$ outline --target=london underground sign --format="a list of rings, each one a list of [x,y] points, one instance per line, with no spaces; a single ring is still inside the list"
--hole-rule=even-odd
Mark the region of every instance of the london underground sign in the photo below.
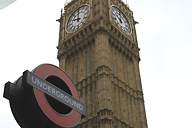
[[[13,84],[9,82],[5,84],[4,97],[9,99],[11,108],[14,116],[16,120],[21,127],[32,128],[34,127],[39,128],[50,127],[59,128],[72,127],[77,125],[81,118],[86,116],[86,107],[81,101],[77,90],[75,86],[71,80],[64,71],[57,67],[53,65],[49,64],[45,64],[37,67],[32,72],[26,71],[24,72],[22,77],[21,77]]]
[[[27,84],[29,84],[41,91],[51,96],[57,100],[58,100],[68,106],[76,110],[85,116],[86,114],[86,106],[78,100],[74,98],[65,92],[60,89],[56,87],[50,83],[29,72],[29,71],[24,72],[26,73],[27,77]]]

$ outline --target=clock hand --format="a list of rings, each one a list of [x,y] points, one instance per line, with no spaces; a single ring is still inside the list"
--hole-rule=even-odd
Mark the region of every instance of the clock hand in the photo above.
[[[79,16],[79,11],[78,9],[78,14],[73,21],[74,21],[78,20],[76,21],[79,22],[81,18]],[[78,18],[76,18],[76,17],[77,17]]]
[[[78,11],[78,16],[77,21],[78,23],[80,19],[79,16],[79,8]]]
[[[78,23],[81,18],[77,18],[77,19],[72,20],[75,21],[77,20]]]
[[[116,14],[117,18],[119,19],[120,23],[123,23],[121,19],[122,18],[118,16],[120,15]]]
[[[120,23],[123,23],[121,19],[121,17],[120,19],[119,17]]]

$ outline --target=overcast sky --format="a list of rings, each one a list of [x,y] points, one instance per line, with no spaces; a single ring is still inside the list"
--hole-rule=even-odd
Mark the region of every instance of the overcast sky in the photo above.
[[[139,22],[136,26],[141,59],[140,66],[141,77],[144,95],[147,118],[149,128],[192,128],[191,118],[192,112],[192,92],[192,40],[191,42],[192,35],[192,0],[128,0],[130,7],[133,11],[135,20]],[[60,16],[60,10],[63,8],[64,0],[34,0],[30,1],[22,0],[18,0],[0,11],[0,56],[1,60],[0,71],[0,105],[0,128],[20,128],[14,118],[10,109],[9,101],[3,97],[4,85],[7,81],[13,82],[22,75],[22,72],[29,69],[30,71],[40,64],[45,63],[50,63],[58,66],[57,53],[56,45],[58,45],[59,25],[56,21]]]

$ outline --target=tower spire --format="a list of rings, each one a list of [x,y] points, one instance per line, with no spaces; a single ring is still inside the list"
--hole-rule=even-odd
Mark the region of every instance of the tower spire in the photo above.
[[[63,9],[61,9],[61,17],[63,13]]]
[[[67,0],[65,0],[64,7],[68,4]]]
[[[126,1],[126,6],[129,7],[129,5],[127,1],[127,0]]]

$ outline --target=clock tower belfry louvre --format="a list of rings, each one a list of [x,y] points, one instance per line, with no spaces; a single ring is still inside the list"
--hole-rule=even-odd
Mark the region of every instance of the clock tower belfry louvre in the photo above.
[[[59,67],[67,73],[77,87],[82,101],[87,107],[87,117],[82,119],[76,127],[77,128],[148,128],[147,123],[142,88],[139,67],[139,62],[140,60],[138,44],[136,36],[135,24],[138,23],[134,20],[132,11],[120,0],[73,0],[64,7],[65,11],[61,13],[61,17],[57,20],[60,24],[58,52]]]

